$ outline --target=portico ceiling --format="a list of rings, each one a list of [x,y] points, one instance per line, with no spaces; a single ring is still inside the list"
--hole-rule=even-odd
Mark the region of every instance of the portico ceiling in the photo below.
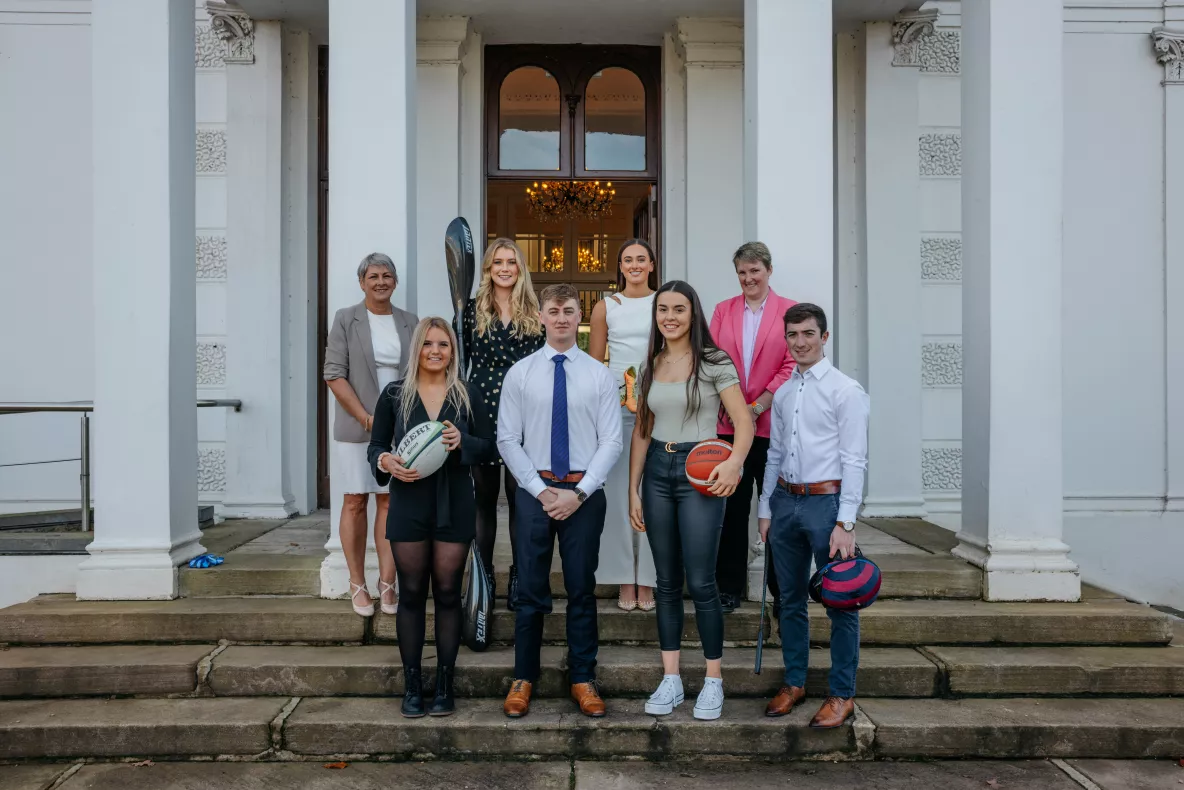
[[[658,44],[678,17],[742,17],[745,0],[549,0],[417,0],[418,15],[468,15],[487,44],[531,43]],[[239,0],[238,4],[255,19],[282,19],[310,31],[319,39],[327,41],[328,24],[328,0]],[[836,30],[846,28],[857,22],[890,19],[899,12],[919,8],[926,0],[834,0]]]

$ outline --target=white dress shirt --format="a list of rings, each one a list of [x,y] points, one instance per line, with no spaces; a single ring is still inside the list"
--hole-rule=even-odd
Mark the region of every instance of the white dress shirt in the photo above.
[[[770,499],[780,477],[790,483],[814,483],[832,480],[842,480],[837,521],[855,521],[862,500],[867,464],[870,400],[860,384],[837,369],[825,357],[803,374],[799,366],[794,370],[789,381],[776,392],[772,406],[770,443],[759,509],[759,518],[771,518]]]
[[[765,308],[768,300],[768,294],[757,310],[752,310],[746,302],[743,313],[743,324],[742,351],[745,381],[747,382],[751,374],[751,369],[755,351],[757,337]]]
[[[521,487],[536,498],[548,485],[538,474],[538,470],[550,470],[552,406],[556,363],[551,360],[559,353],[547,343],[538,351],[515,363],[506,374],[502,387],[497,429],[497,446],[505,464]],[[622,450],[620,403],[619,389],[608,369],[575,346],[563,353],[567,392],[570,470],[583,471],[584,476],[577,488],[589,495],[601,488]]]

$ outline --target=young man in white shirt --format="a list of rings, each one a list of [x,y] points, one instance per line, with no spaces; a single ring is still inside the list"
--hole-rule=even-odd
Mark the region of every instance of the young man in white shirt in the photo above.
[[[814,304],[798,303],[784,314],[786,341],[797,365],[789,381],[779,389],[773,401],[770,443],[759,513],[761,539],[769,541],[781,590],[780,629],[785,670],[784,685],[766,708],[766,716],[783,716],[804,698],[809,651],[808,587],[812,561],[820,569],[833,557],[852,558],[855,550],[855,520],[862,500],[867,464],[869,397],[858,383],[835,368],[823,353],[829,336],[825,312]],[[829,729],[843,725],[854,713],[855,681],[859,656],[859,612],[827,609],[831,624],[829,693],[810,726]]]
[[[543,348],[518,362],[505,374],[498,417],[497,444],[504,462],[517,481],[515,532],[519,582],[516,607],[514,680],[503,707],[507,717],[518,718],[528,713],[532,687],[539,677],[544,615],[552,611],[550,575],[555,540],[558,536],[567,601],[566,618],[571,696],[586,716],[601,717],[606,709],[594,683],[598,636],[594,590],[600,540],[606,513],[606,499],[601,487],[622,450],[619,390],[607,368],[575,346],[581,313],[577,290],[571,285],[549,285],[541,294],[540,316],[548,339]]]

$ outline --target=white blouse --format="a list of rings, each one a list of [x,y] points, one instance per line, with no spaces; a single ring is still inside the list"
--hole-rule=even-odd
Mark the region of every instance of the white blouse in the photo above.
[[[379,390],[383,390],[388,384],[401,378],[399,366],[402,348],[393,315],[378,315],[367,311],[371,331],[372,345],[377,371]]]

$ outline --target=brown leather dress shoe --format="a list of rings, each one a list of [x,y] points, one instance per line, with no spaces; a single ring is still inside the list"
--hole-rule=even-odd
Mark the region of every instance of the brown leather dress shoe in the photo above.
[[[582,713],[591,717],[603,717],[606,713],[606,707],[593,682],[571,684],[571,697],[578,705]]]
[[[845,699],[833,696],[828,696],[816,715],[812,719],[809,726],[815,728],[836,728],[844,724],[854,713],[854,698]]]
[[[769,702],[766,708],[765,715],[769,717],[779,717],[790,713],[794,706],[805,698],[805,690],[801,687],[782,686],[775,697]]]
[[[532,689],[532,683],[524,680],[515,680],[504,702],[503,709],[506,716],[512,718],[519,718],[528,714]]]

